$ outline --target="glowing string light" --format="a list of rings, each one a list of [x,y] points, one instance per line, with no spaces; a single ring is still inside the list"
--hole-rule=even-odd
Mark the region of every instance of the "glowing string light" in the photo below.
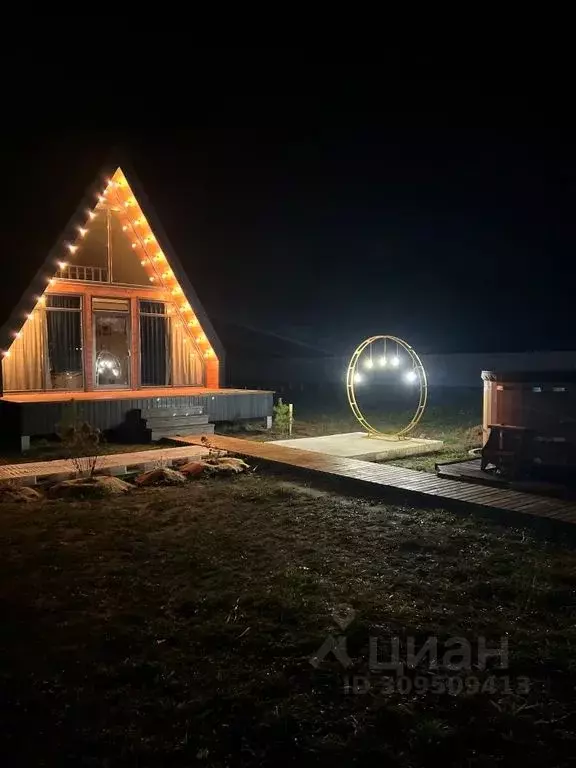
[[[122,227],[123,231],[128,232],[132,229],[138,236],[138,241],[132,244],[132,248],[143,247],[146,252],[149,245],[157,243],[156,238],[138,205],[138,201],[131,192],[128,182],[118,169],[110,185],[111,190],[116,188],[115,197],[116,204],[127,209],[133,208],[134,218],[126,211],[128,219]],[[169,296],[177,297],[184,293],[171,268],[165,268],[163,273],[155,265],[167,261],[166,256],[160,249],[153,255],[148,255],[148,259],[141,259],[141,266],[150,267],[153,273],[147,277],[151,283],[160,283],[162,288],[166,291],[166,301]],[[189,320],[189,313],[194,313],[188,301],[167,306],[166,311],[168,315],[176,314],[181,316],[184,322],[182,324],[190,328],[200,325],[194,316]],[[187,331],[190,340],[206,345],[207,339],[204,334],[194,338],[191,331]],[[208,343],[208,348],[203,355],[207,357],[215,354]],[[142,234],[136,232],[136,227],[144,227]],[[128,196],[124,197],[126,193],[122,190],[127,190]]]
[[[397,337],[380,335],[367,338],[356,348],[349,362],[346,379],[348,401],[355,417],[366,431],[370,437],[378,437],[388,439],[403,439],[412,431],[423,415],[427,400],[427,380],[426,373],[420,359],[413,348]],[[388,364],[393,368],[397,368],[404,362],[404,352],[412,365],[408,370],[403,373],[402,378],[406,383],[418,385],[418,403],[411,419],[408,424],[398,431],[386,433],[371,425],[363,414],[355,396],[355,385],[363,381],[363,376],[358,369],[360,365],[366,366],[366,354],[371,346],[380,342],[384,342],[384,355],[377,359],[383,368]],[[396,346],[396,354],[391,359],[386,356],[386,346],[387,340]],[[399,354],[400,348],[403,354],[401,359]],[[387,377],[393,372],[391,370]]]

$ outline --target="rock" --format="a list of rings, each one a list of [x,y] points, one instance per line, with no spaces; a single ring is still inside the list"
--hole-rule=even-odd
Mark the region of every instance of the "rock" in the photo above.
[[[213,459],[217,458],[226,457],[229,453],[225,450],[210,448],[209,450],[208,459]]]
[[[197,476],[201,474],[205,471],[208,466],[206,462],[202,461],[192,461],[178,467],[179,471],[183,474],[188,477],[193,477]]]
[[[139,486],[158,485],[178,485],[186,482],[186,477],[182,472],[166,467],[162,467],[144,472],[136,477],[134,482]]]
[[[21,486],[10,483],[0,484],[0,502],[13,502],[28,503],[42,500],[43,498],[42,494],[34,488],[27,486]]]
[[[48,494],[50,498],[76,498],[80,497],[99,498],[123,494],[131,490],[132,486],[119,478],[114,476],[96,475],[95,476],[84,478],[75,478],[57,483],[48,489]]]
[[[243,460],[239,458],[231,457],[227,457],[215,459],[211,459],[206,462],[208,472],[209,471],[217,474],[228,473],[238,473],[243,472],[249,469],[249,465]]]

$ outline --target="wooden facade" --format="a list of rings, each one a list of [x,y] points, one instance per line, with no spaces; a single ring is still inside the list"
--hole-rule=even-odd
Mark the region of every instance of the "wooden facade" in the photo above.
[[[130,323],[132,331],[130,335],[131,357],[130,381],[132,390],[141,388],[139,367],[140,359],[140,340],[138,306],[137,301],[141,299],[161,302],[166,298],[163,290],[153,287],[110,284],[101,284],[94,282],[82,282],[55,278],[46,290],[45,296],[73,295],[82,297],[82,312],[83,346],[85,362],[84,371],[84,391],[92,391],[96,389],[94,378],[94,364],[95,358],[93,324],[93,314],[91,310],[92,297],[123,299],[130,301]],[[220,365],[217,356],[204,360],[205,374],[203,386],[216,390],[220,384]]]

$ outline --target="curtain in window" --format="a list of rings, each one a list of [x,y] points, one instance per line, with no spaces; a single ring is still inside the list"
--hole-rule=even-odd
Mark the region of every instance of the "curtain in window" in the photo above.
[[[141,385],[146,386],[154,385],[164,386],[170,383],[170,365],[168,319],[164,314],[140,314],[140,340],[141,374]],[[159,305],[163,313],[163,305]],[[145,303],[151,306],[152,302]],[[143,301],[141,307],[146,305]]]
[[[172,384],[178,386],[203,386],[203,366],[199,354],[180,321],[172,317],[170,323]]]
[[[10,355],[2,360],[3,371],[3,391],[21,391],[51,389],[51,383],[48,365],[48,354],[46,312],[42,310],[37,310],[27,320],[22,328],[20,337],[14,340],[10,348]]]

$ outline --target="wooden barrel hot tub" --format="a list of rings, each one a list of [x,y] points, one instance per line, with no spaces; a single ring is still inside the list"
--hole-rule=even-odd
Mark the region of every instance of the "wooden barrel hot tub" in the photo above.
[[[483,415],[483,443],[487,442],[491,425],[503,425],[527,430],[533,435],[532,450],[536,464],[552,466],[574,466],[576,459],[576,370],[566,371],[513,372],[482,371],[484,386]]]

